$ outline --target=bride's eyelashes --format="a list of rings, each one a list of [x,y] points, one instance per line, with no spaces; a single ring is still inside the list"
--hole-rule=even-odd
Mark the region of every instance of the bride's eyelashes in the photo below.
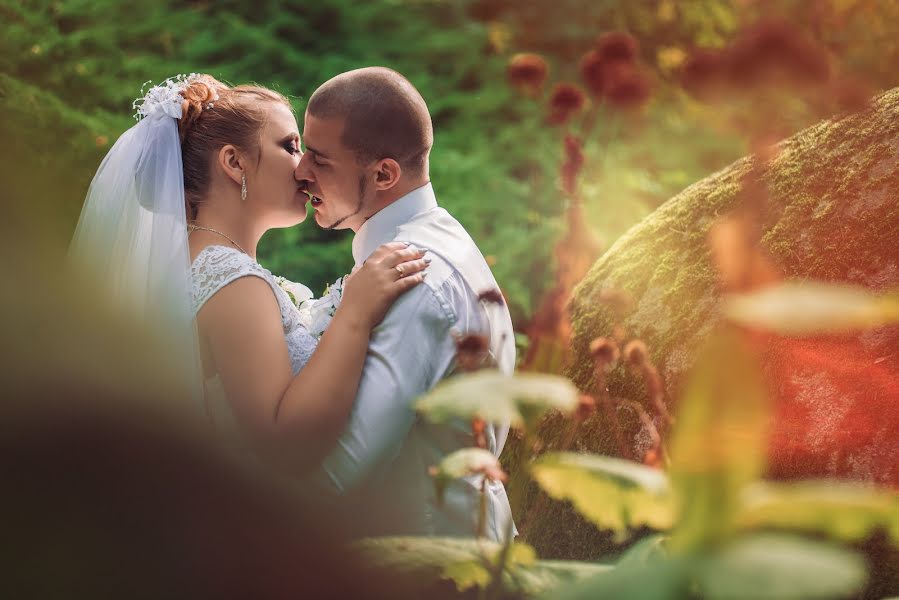
[[[283,146],[286,151],[292,155],[295,155],[301,152],[301,150],[298,145],[294,142],[289,142],[283,145]]]

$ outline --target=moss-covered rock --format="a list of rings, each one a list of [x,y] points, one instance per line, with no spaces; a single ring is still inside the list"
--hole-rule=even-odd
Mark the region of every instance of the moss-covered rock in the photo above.
[[[762,245],[788,277],[850,282],[878,289],[899,288],[899,88],[877,97],[865,112],[820,123],[781,143],[776,158],[757,167],[771,197],[764,217]],[[576,290],[572,304],[574,361],[568,373],[580,388],[590,392],[595,386],[589,344],[595,337],[611,335],[615,320],[608,306],[597,300],[602,289],[624,290],[632,296],[635,304],[623,322],[629,336],[644,340],[666,383],[669,398],[673,398],[699,347],[720,318],[717,276],[708,254],[707,237],[710,224],[739,205],[742,180],[754,166],[754,157],[747,157],[683,190],[619,239],[596,263]],[[561,503],[549,502],[526,525],[528,539],[543,557],[592,558],[614,550],[607,539]],[[575,443],[577,449],[608,454],[619,454],[610,431],[599,414],[583,424]],[[641,400],[645,397],[642,381],[619,364],[606,379],[611,396]],[[891,357],[899,350],[899,328],[887,328],[861,335],[859,344],[876,356]],[[641,434],[638,422],[622,410],[619,414],[638,453],[650,440]],[[561,437],[562,422],[549,420],[543,428],[551,443]]]

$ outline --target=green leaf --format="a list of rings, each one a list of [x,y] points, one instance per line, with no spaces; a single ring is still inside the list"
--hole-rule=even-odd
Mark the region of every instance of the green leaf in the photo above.
[[[618,566],[644,565],[662,560],[668,558],[668,553],[665,547],[667,536],[658,534],[645,537],[628,549],[620,558],[618,562]]]
[[[548,453],[537,460],[531,469],[534,478],[549,495],[557,499],[571,501],[577,510],[600,528],[614,531],[622,538],[629,529],[646,525],[658,529],[667,529],[673,525],[674,514],[666,475],[661,471],[628,461],[603,456],[568,453]]]
[[[737,516],[739,526],[750,529],[767,528],[787,529],[825,534],[837,540],[850,543],[862,540],[878,528],[883,528],[899,545],[899,495],[890,490],[846,482],[830,481],[806,481],[801,483],[779,484],[757,483],[744,490],[742,506]]]
[[[697,560],[695,575],[702,597],[712,599],[730,599],[779,600],[831,598],[843,598],[856,592],[864,585],[866,578],[864,560],[854,552],[832,545],[786,536],[769,534],[746,537],[728,545],[715,555]]]
[[[769,413],[767,400],[754,359],[738,332],[727,330],[712,337],[697,362],[681,398],[677,425],[672,438],[670,474],[679,514],[678,528],[672,533],[670,548],[676,553],[701,548],[729,537],[735,531],[734,516],[739,504],[739,495],[744,486],[756,480],[761,474],[765,465]]]
[[[490,541],[461,538],[413,537],[385,537],[360,540],[351,544],[351,550],[360,557],[368,568],[389,579],[397,596],[406,597],[420,597],[442,581],[451,580],[460,591],[489,584],[491,568],[497,564],[502,545]],[[561,585],[581,580],[609,570],[608,566],[572,561],[537,561],[534,549],[524,543],[513,543],[509,551],[503,576],[503,588],[507,593],[534,596],[553,589]]]
[[[547,410],[556,409],[564,413],[571,413],[576,409],[578,401],[578,391],[567,378],[531,373],[523,373],[510,376],[491,370],[483,370],[469,374],[464,374],[448,379],[416,402],[415,409],[434,422],[444,422],[454,418],[479,418],[491,423],[510,423],[514,426],[532,426]]]
[[[732,322],[789,335],[801,335],[849,332],[875,328],[893,323],[899,322],[899,295],[878,295],[864,288],[852,286],[829,284],[821,282],[787,282],[753,293],[731,297],[725,304],[725,313]]]
[[[492,452],[479,448],[464,448],[447,455],[431,473],[434,480],[435,489],[438,501],[442,502],[446,487],[454,480],[476,473],[482,473],[494,479],[504,478],[504,474],[497,458]]]
[[[634,565],[615,567],[589,578],[555,590],[545,596],[546,600],[611,600],[615,599],[640,600],[680,600],[689,596],[690,581],[686,563],[681,560],[668,560],[638,566]]]

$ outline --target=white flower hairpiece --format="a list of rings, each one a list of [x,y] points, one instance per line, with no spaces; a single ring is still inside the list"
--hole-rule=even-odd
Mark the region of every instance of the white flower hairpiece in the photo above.
[[[160,112],[173,118],[180,119],[182,115],[182,104],[184,100],[182,93],[185,88],[202,78],[202,74],[192,73],[187,75],[181,74],[171,77],[152,87],[140,98],[136,99],[131,106],[136,110],[134,116],[135,120],[139,121],[143,118]],[[205,105],[203,109],[211,109],[218,98],[217,92],[213,89],[214,99]],[[152,81],[146,81],[140,89],[143,94],[144,88]]]

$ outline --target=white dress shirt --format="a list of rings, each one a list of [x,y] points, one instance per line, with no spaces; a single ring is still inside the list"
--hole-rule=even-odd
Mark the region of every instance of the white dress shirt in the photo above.
[[[514,368],[515,352],[511,321],[507,307],[480,302],[477,294],[498,287],[485,260],[464,228],[437,203],[430,183],[402,197],[370,218],[358,231],[353,242],[353,254],[357,267],[380,245],[393,240],[406,241],[426,249],[432,261],[425,282],[404,295],[391,307],[382,323],[373,330],[356,401],[348,426],[321,467],[328,487],[344,495],[357,519],[352,528],[358,535],[419,535],[474,536],[477,525],[481,476],[473,476],[450,484],[442,504],[438,504],[428,468],[455,450],[475,445],[469,421],[438,425],[430,423],[412,409],[414,401],[454,371],[456,348],[452,332],[489,334],[491,356],[500,370],[510,374]],[[512,516],[503,483],[493,482],[487,485],[486,535],[495,540],[503,538]],[[509,427],[486,427],[488,449],[499,457]]]

